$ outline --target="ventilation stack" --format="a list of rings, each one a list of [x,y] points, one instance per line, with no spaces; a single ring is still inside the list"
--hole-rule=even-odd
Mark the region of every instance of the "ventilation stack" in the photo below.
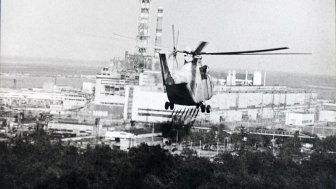
[[[158,53],[160,52],[161,48],[160,48],[162,44],[162,31],[163,13],[163,8],[161,7],[159,7],[157,11],[157,15],[156,32],[155,42],[154,53],[154,61],[152,65],[152,70],[156,70],[158,62],[159,62]]]
[[[141,55],[147,55],[148,51],[148,44],[150,36],[149,26],[150,10],[150,0],[140,0],[140,8],[138,28],[137,43],[138,53]]]

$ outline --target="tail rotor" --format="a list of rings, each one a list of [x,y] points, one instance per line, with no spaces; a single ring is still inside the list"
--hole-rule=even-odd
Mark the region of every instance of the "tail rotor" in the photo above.
[[[174,25],[172,25],[172,29],[173,41],[173,51],[168,57],[169,59],[172,55],[173,57],[173,71],[175,67],[175,64],[177,68],[178,66],[178,62],[176,57],[178,52],[177,49],[178,42],[179,38],[179,31],[177,31],[177,36],[175,40],[175,30]]]

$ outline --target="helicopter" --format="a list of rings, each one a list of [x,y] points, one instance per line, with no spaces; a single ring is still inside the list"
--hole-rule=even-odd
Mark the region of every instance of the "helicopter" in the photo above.
[[[196,106],[197,109],[201,108],[201,112],[205,112],[210,113],[211,109],[211,105],[206,105],[205,101],[209,100],[213,95],[213,91],[214,85],[210,75],[208,72],[208,65],[202,65],[202,56],[205,55],[266,55],[289,54],[307,54],[305,53],[264,53],[266,52],[277,51],[289,49],[288,47],[283,47],[266,49],[242,51],[224,52],[203,52],[204,47],[208,44],[202,40],[197,47],[192,51],[182,50],[184,51],[177,50],[175,44],[176,44],[174,36],[174,27],[173,30],[173,52],[169,55],[169,59],[172,55],[177,62],[176,55],[180,53],[184,54],[184,65],[178,70],[172,73],[169,69],[166,54],[164,53],[159,53],[160,64],[163,82],[167,95],[169,101],[165,102],[164,108],[166,109],[174,110],[174,104],[188,106]]]

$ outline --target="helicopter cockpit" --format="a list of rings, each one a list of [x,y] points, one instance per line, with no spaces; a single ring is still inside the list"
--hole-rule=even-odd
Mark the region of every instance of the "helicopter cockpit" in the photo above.
[[[201,78],[202,80],[207,79],[208,79],[207,74],[208,76],[207,72],[208,66],[206,65],[203,66],[198,69],[200,70]]]

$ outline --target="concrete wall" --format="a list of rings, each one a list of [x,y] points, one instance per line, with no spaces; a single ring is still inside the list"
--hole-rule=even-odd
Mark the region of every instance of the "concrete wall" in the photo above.
[[[87,134],[91,134],[93,131],[93,127],[95,126],[89,125],[79,124],[61,123],[53,122],[49,122],[48,125],[48,129],[59,130],[59,131],[66,130],[66,132],[71,132],[77,135],[77,136],[82,135],[79,133],[84,132]]]
[[[319,113],[319,121],[334,122],[336,122],[336,111],[326,110],[321,110]]]
[[[128,116],[129,111],[131,110],[131,119],[137,121],[159,122],[166,121],[170,120],[170,116],[172,115],[172,110],[165,110],[164,106],[166,101],[168,101],[167,94],[162,91],[154,91],[138,86],[127,86],[126,89],[125,96],[124,119],[129,119]],[[130,96],[130,88],[134,88],[132,93]],[[175,109],[180,108],[176,104]]]
[[[313,125],[314,123],[314,114],[307,113],[303,113],[287,112],[286,115],[286,119],[285,124],[288,125],[296,125],[300,126],[309,125]]]
[[[272,93],[263,91],[257,92],[239,92],[235,91],[231,92],[228,92],[216,94],[208,101],[205,103],[211,105],[212,110],[209,116],[203,113],[199,112],[196,121],[206,120],[213,123],[242,121],[243,111],[247,114],[247,119],[251,121],[256,121],[259,119],[272,119],[276,117],[274,111],[283,111],[287,109],[293,109],[294,111],[301,110],[306,106],[307,93]],[[168,101],[167,95],[163,91],[153,89],[149,90],[144,87],[138,86],[133,86],[133,94],[129,96],[130,87],[126,87],[125,97],[124,118],[125,120],[129,112],[132,117],[128,118],[137,121],[147,121],[151,122],[170,121],[172,112],[171,110],[165,110],[164,107],[165,102]],[[174,111],[182,110],[187,107],[175,105]],[[286,100],[289,100],[292,105],[285,105]]]
[[[315,103],[313,98],[308,95],[314,96],[310,93],[281,93],[259,92],[227,92],[223,93],[215,94],[210,101],[212,107],[216,107],[220,109],[245,108],[262,107],[281,106],[281,107],[297,105],[303,105],[308,103],[310,97],[311,99],[311,104]]]
[[[120,88],[124,88],[125,81],[107,77],[105,78],[98,78],[96,79],[95,90],[95,96],[94,100],[96,104],[111,104],[109,105],[117,104],[122,105],[124,102],[124,90],[121,90]],[[106,92],[105,89],[105,85],[111,86],[119,88],[119,89],[119,91],[110,92]]]

